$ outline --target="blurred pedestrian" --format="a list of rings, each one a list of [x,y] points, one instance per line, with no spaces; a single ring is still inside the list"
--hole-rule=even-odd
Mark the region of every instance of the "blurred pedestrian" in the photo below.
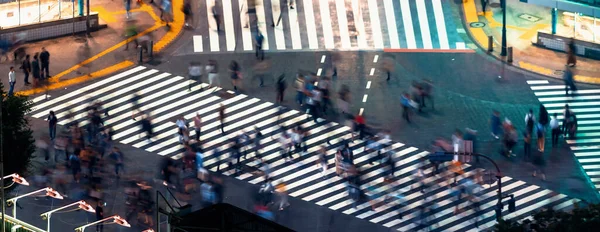
[[[279,75],[276,85],[276,100],[277,104],[281,105],[283,101],[285,90],[287,88],[285,80],[285,76],[283,73],[280,77]],[[261,83],[262,85],[262,81],[261,79]]]
[[[577,49],[574,38],[572,38],[568,41],[567,48],[567,54],[568,56],[567,61],[567,65],[570,67],[575,67],[576,65],[577,60],[576,59]]]
[[[196,115],[193,119],[194,124],[195,136],[196,140],[199,146],[200,142],[201,144],[200,139],[201,133],[202,121],[201,117],[199,113],[196,113]]]
[[[209,60],[209,61],[206,67],[205,66],[205,71],[207,72],[209,84],[208,88],[217,87],[221,88],[218,72],[218,66],[216,61],[214,60]],[[217,88],[214,89],[213,92],[217,90]]]
[[[529,161],[531,160],[531,147],[532,137],[531,133],[527,130],[526,129],[523,133],[524,149],[524,160]]]
[[[256,49],[255,53],[255,57],[260,60],[264,60],[264,51],[263,49],[264,37],[260,29],[257,29],[255,39],[255,49]]]
[[[552,137],[552,146],[553,148],[557,146],[558,144],[558,140],[561,133],[561,131],[558,118],[557,117],[557,113],[554,113],[550,121],[550,126]]]
[[[571,116],[575,114],[573,112],[570,108],[568,104],[565,104],[563,111],[562,131],[565,136],[566,136],[568,132],[568,128],[569,124],[570,123],[572,118]]]
[[[135,45],[136,49],[139,45],[139,43],[136,37],[135,37],[138,33],[137,28],[134,22],[127,22],[126,29],[125,28],[126,45],[124,50],[128,51],[129,43],[133,41]],[[168,0],[163,0],[163,2],[166,1]]]
[[[285,183],[281,182],[283,183],[279,183],[276,187],[276,192],[279,199],[279,210],[281,211],[290,206],[288,199],[288,195]]]
[[[540,104],[540,106],[538,116],[538,122],[543,125],[542,126],[546,127],[548,125],[549,121],[549,116],[548,112],[546,108],[543,104]]]
[[[172,7],[171,0],[162,0],[161,5],[161,12],[160,17],[163,22],[166,22],[166,26],[169,27],[170,27],[169,22],[173,21],[172,20]]]
[[[14,88],[16,81],[16,76],[13,65],[11,66],[9,70],[8,76],[9,80],[9,89],[8,94],[9,96],[13,96]]]
[[[529,111],[525,116],[525,121],[526,129],[529,134],[533,134],[533,130],[535,126],[536,122],[536,119],[533,113],[533,110],[531,109],[529,109]]]
[[[38,87],[39,83],[40,85],[41,73],[40,66],[37,52],[33,57],[33,61],[31,63],[31,72],[34,79],[34,86]]]
[[[55,115],[54,111],[50,111],[49,114],[49,115],[46,120],[48,121],[49,135],[50,139],[53,140],[55,139],[56,135],[57,122],[58,120],[56,116]]]
[[[563,77],[564,82],[565,86],[565,95],[569,95],[569,90],[571,90],[571,95],[574,95],[577,90],[577,88],[575,84],[574,77],[573,69],[571,66],[567,66],[564,72]]]
[[[42,78],[46,79],[49,78],[50,78],[49,71],[49,63],[50,53],[43,47],[41,48],[42,52],[40,54],[41,68]]]
[[[188,87],[188,91],[191,91],[191,89],[193,81],[197,82],[201,82],[202,71],[202,67],[200,62],[190,62],[188,69],[190,82]],[[202,86],[201,84],[201,89],[199,90],[202,90]]]
[[[21,66],[20,69],[22,69],[24,73],[24,83],[25,85],[29,85],[31,84],[28,80],[30,79],[28,79],[32,71],[32,67],[30,61],[30,55],[26,55],[24,60],[23,61]]]
[[[128,20],[131,16],[130,9],[131,11],[131,0],[125,0],[125,7],[126,13],[126,17]]]
[[[112,154],[111,152],[110,156],[114,163],[114,171],[117,178],[120,178],[119,170],[124,171],[124,156],[123,154],[118,147],[113,147]]]
[[[234,87],[234,91],[238,91],[238,86],[242,87],[241,86],[241,78],[242,80],[241,68],[240,66],[236,61],[232,60],[229,67],[230,75],[233,87]]]
[[[211,9],[211,10],[216,27],[216,31],[219,32],[220,30],[220,15],[218,6],[218,2],[219,1],[215,0],[213,5]]]
[[[296,77],[296,79],[294,83],[294,86],[297,92],[296,97],[296,103],[297,103],[302,107],[304,103],[305,97],[304,93],[305,91],[304,77],[299,73],[298,73]]]
[[[538,151],[540,152],[544,152],[545,144],[545,127],[540,123],[536,123],[536,131],[537,139]]]
[[[184,17],[185,25],[183,26],[187,27],[191,27],[190,23],[193,22],[193,11],[191,5],[191,0],[185,0],[182,9],[183,14],[184,12],[185,19]]]
[[[225,106],[222,104],[220,104],[220,106],[218,110],[218,116],[220,123],[220,129],[223,135],[224,134],[225,134],[224,128],[225,122]]]
[[[431,105],[432,109],[436,109],[434,108],[433,89],[433,83],[432,81],[428,79],[424,79],[420,84],[422,92],[421,91],[422,100],[421,98],[422,107],[426,107],[426,100],[430,100],[429,101]]]
[[[499,136],[502,131],[502,125],[500,117],[500,112],[495,110],[494,110],[490,118],[489,122],[491,130],[491,134],[495,139],[499,139]]]
[[[98,221],[104,219],[104,214],[103,205],[101,200],[98,200],[96,203],[95,211],[96,215],[96,220]],[[103,230],[103,223],[100,223],[96,225],[96,232],[102,232]]]

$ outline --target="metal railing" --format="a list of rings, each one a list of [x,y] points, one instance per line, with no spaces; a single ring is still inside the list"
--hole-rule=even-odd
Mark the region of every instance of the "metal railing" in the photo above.
[[[11,232],[46,232],[46,230],[41,229],[20,220],[14,218],[8,215],[4,215],[6,221],[5,226],[6,226],[6,230],[4,231]]]

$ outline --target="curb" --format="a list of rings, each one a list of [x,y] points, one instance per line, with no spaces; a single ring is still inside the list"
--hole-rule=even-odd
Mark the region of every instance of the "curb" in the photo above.
[[[483,28],[476,28],[470,27],[470,23],[479,22],[479,18],[474,0],[464,0],[462,4],[461,10],[463,14],[463,26],[467,29],[468,33],[467,34],[484,53],[507,65],[514,67],[527,72],[540,75],[549,78],[562,81],[562,76],[557,76],[555,70],[523,61],[519,61],[514,63],[508,63],[503,58],[488,52],[486,47],[483,46],[487,43],[487,35],[483,30]],[[575,75],[574,80],[579,83],[592,84],[596,85],[600,84],[600,77],[594,77],[579,75]],[[494,48],[498,47],[494,42]]]

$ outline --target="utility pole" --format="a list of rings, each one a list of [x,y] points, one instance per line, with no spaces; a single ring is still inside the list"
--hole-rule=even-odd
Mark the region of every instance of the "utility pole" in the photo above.
[[[90,36],[90,0],[86,0],[86,8],[87,6],[86,13],[86,35]]]
[[[507,47],[506,28],[506,1],[508,0],[501,0],[501,4],[503,12],[503,22],[502,35],[502,39],[501,56],[506,56],[507,54]]]

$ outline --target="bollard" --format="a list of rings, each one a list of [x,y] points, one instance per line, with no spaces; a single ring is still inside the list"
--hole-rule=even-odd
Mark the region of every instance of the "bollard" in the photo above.
[[[493,36],[488,36],[488,52],[493,52]]]
[[[507,50],[507,54],[508,56],[507,61],[508,63],[512,63],[513,61],[513,49],[512,47],[508,47]]]
[[[138,61],[140,64],[143,63],[143,49],[139,49],[139,61]]]
[[[149,48],[148,53],[149,51],[149,56],[152,61],[153,57],[153,41],[150,41],[150,44],[148,50]]]

